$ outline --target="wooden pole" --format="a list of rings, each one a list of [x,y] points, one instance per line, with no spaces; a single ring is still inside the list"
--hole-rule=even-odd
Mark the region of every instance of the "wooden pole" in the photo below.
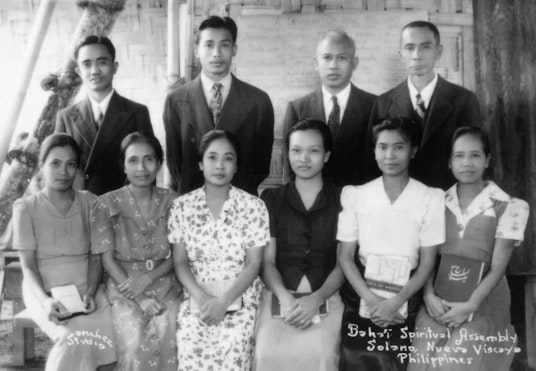
[[[182,77],[187,81],[190,81],[192,78],[192,66],[194,42],[194,7],[195,5],[194,0],[187,0],[187,4],[186,17],[184,25],[185,34],[185,40],[184,49],[181,54],[183,58],[184,73]]]
[[[76,4],[84,10],[83,14],[73,35],[71,44],[66,53],[61,75],[52,75],[45,78],[42,82],[42,88],[53,91],[38,120],[32,136],[27,142],[20,157],[14,160],[8,175],[0,186],[0,235],[4,233],[12,215],[12,205],[15,200],[23,195],[32,177],[37,169],[37,159],[41,142],[54,131],[56,116],[58,111],[68,105],[79,90],[80,80],[74,72],[75,63],[73,51],[77,43],[86,36],[93,35],[108,36],[119,14],[123,10],[126,0],[78,0]]]
[[[180,0],[169,0],[168,5],[167,32],[167,75],[168,85],[173,85],[179,80],[180,74],[180,41],[179,43],[180,35]]]
[[[12,139],[27,91],[43,42],[45,36],[56,4],[56,0],[43,0],[40,5],[30,36],[27,52],[23,61],[20,78],[14,90],[13,101],[6,117],[6,122],[1,132],[0,139],[0,173],[6,159],[10,143]]]

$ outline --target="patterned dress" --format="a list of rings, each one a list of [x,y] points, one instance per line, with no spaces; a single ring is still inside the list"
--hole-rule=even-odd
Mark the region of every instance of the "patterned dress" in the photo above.
[[[169,242],[174,243],[184,243],[192,272],[196,279],[200,283],[235,279],[244,268],[247,248],[266,246],[270,239],[268,214],[262,200],[232,186],[228,198],[224,204],[219,218],[215,221],[207,205],[204,187],[193,191],[176,199],[170,212],[169,225]],[[260,300],[261,282],[258,276],[242,295],[242,309],[228,313],[218,325],[208,326],[199,320],[198,315],[190,311],[189,295],[185,292],[185,299],[181,305],[178,317],[178,329],[177,333],[179,370],[250,370],[251,366],[256,312]]]
[[[53,287],[70,284],[76,285],[80,294],[84,295],[87,289],[88,258],[90,249],[89,219],[90,207],[97,197],[86,191],[77,191],[71,210],[65,215],[59,212],[43,192],[15,201],[13,209],[14,250],[32,250],[36,252],[38,267],[46,293]],[[99,289],[95,296],[97,310],[90,314],[73,317],[63,324],[57,324],[49,320],[39,301],[23,282],[23,295],[25,304],[33,320],[55,343],[48,356],[46,370],[75,370],[94,371],[98,366],[115,362],[116,358],[113,334],[111,327],[110,308],[103,289]]]
[[[510,320],[510,292],[505,276],[498,284],[484,300],[474,314],[472,320],[451,331],[431,318],[423,306],[420,311],[417,318],[415,331],[417,335],[412,344],[416,349],[411,355],[412,361],[407,370],[430,370],[439,369],[443,371],[456,370],[508,370],[512,362],[518,340]],[[485,275],[491,261],[496,238],[510,239],[516,241],[517,246],[522,240],[529,213],[529,205],[524,201],[510,197],[494,183],[490,181],[484,189],[471,203],[463,215],[459,204],[456,185],[446,191],[446,242],[439,250],[440,254],[452,254],[483,261],[485,262]]]
[[[95,254],[113,250],[115,260],[131,278],[139,276],[155,268],[170,256],[170,246],[167,240],[166,224],[168,211],[175,196],[174,192],[154,187],[150,217],[146,220],[141,214],[127,186],[100,196],[91,212],[92,230],[92,249]],[[176,318],[181,298],[180,287],[176,281],[174,271],[170,272],[156,280],[145,289],[144,297],[154,298],[166,308],[163,313],[153,316],[144,314],[138,304],[122,295],[111,278],[108,281],[107,293],[112,306],[113,327],[117,343],[118,361],[118,370],[177,370],[175,328]]]

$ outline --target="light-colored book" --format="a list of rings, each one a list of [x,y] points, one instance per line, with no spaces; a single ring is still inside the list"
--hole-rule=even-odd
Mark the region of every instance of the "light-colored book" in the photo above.
[[[381,297],[388,299],[393,297],[399,293],[409,280],[411,269],[410,263],[408,258],[404,256],[388,255],[368,255],[366,264],[364,278],[370,290],[375,294]],[[360,301],[359,315],[363,318],[370,318],[370,314],[369,309],[364,300]],[[408,304],[406,301],[398,312],[405,318],[407,318],[408,312]]]
[[[220,297],[231,287],[235,280],[220,280],[216,281],[201,283],[198,282],[198,284],[206,293],[215,297]],[[227,309],[227,312],[233,312],[242,309],[242,297],[240,296],[231,303]],[[200,308],[197,302],[190,296],[190,309],[192,313],[200,313]]]
[[[53,298],[57,299],[72,315],[84,312],[86,308],[77,289],[76,285],[71,284],[69,285],[59,286],[51,288],[50,290]]]

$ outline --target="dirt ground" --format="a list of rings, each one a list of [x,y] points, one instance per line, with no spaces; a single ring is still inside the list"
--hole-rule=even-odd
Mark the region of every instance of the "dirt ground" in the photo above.
[[[35,329],[35,350],[36,358],[24,366],[17,366],[13,365],[11,336],[12,330],[12,321],[0,321],[0,370],[3,371],[26,370],[37,371],[44,370],[44,365],[49,351],[53,343],[40,329]]]

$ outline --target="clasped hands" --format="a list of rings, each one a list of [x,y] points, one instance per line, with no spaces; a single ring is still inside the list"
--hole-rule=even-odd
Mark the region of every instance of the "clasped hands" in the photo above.
[[[49,320],[57,324],[64,324],[68,322],[69,318],[72,314],[60,301],[54,298],[50,297],[43,302],[43,307],[48,316]],[[95,300],[93,296],[87,293],[82,298],[85,308],[84,313],[89,314],[95,311],[97,308]]]
[[[318,322],[318,312],[320,307],[324,301],[315,293],[310,293],[312,294],[301,296],[300,298],[296,298],[289,293],[289,297],[280,300],[283,310],[284,320],[287,324],[298,329],[307,329],[313,324]]]
[[[424,296],[425,303],[428,314],[437,322],[451,329],[455,329],[467,321],[472,313],[476,311],[477,307],[468,301],[469,302],[450,302],[443,300],[434,294],[431,293]]]
[[[370,320],[377,326],[385,328],[389,326],[401,324],[405,322],[406,318],[399,313],[398,311],[402,305],[399,302],[396,297],[394,297],[387,299],[372,293],[366,301],[370,316]]]

